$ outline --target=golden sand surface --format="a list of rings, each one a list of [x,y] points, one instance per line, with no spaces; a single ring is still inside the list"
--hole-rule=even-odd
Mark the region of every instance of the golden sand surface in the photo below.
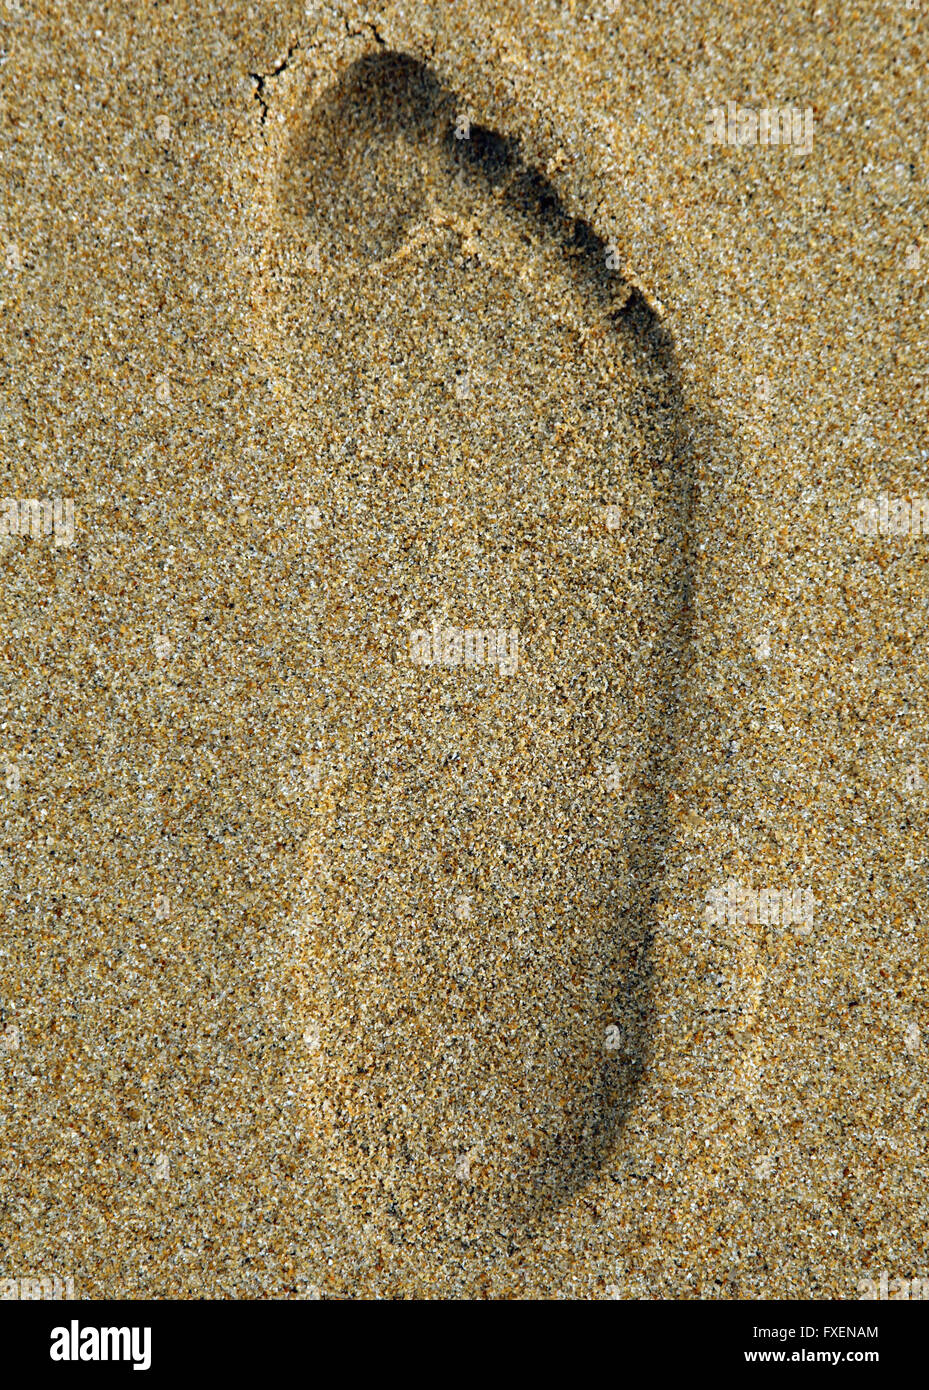
[[[927,23],[925,8],[526,4],[30,6],[0,12],[2,613],[0,1033],[0,1280],[57,1274],[87,1298],[853,1298],[865,1279],[928,1277],[926,1175],[929,448],[926,443]],[[788,107],[803,118],[775,145],[768,113]]]

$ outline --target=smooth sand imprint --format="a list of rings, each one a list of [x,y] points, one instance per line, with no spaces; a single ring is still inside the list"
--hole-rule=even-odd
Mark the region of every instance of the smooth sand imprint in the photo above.
[[[432,1224],[466,1235],[488,1220],[524,1230],[589,1180],[615,1143],[649,1050],[649,957],[656,875],[666,840],[661,770],[672,736],[671,674],[682,633],[687,489],[677,457],[681,417],[672,348],[650,308],[608,265],[608,250],[587,225],[565,215],[549,183],[523,166],[516,145],[475,127],[456,137],[456,103],[421,66],[397,54],[362,59],[298,123],[280,166],[275,233],[263,275],[265,352],[304,430],[307,498],[319,507],[316,697],[320,774],[315,837],[307,850],[308,915],[296,971],[311,1056],[306,1105],[339,1199],[411,1245]],[[465,665],[455,633],[506,630],[506,658]],[[436,629],[444,633],[443,661],[426,664]]]

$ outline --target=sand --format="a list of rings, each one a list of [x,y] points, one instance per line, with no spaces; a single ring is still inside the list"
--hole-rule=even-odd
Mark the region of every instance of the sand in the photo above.
[[[877,500],[929,497],[924,442],[925,252],[924,15],[901,6],[864,17],[746,9],[694,16],[599,5],[191,9],[118,16],[8,8],[4,89],[3,448],[5,642],[0,1063],[4,1073],[0,1277],[73,1276],[78,1297],[856,1298],[863,1278],[926,1276],[926,1073],[926,546],[912,509],[895,529]],[[812,111],[811,147],[709,143],[706,114],[729,103]],[[76,523],[46,532],[23,502],[71,498]]]

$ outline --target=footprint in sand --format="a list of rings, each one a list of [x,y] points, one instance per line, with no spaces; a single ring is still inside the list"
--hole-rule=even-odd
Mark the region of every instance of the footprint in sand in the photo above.
[[[390,1210],[391,1240],[412,1242],[429,1226],[465,1233],[485,1218],[526,1228],[589,1181],[616,1143],[649,1052],[652,1010],[649,955],[657,877],[666,841],[664,777],[673,751],[673,678],[683,638],[689,491],[682,459],[682,414],[673,348],[647,301],[620,278],[611,251],[584,222],[567,216],[550,183],[523,164],[517,144],[459,120],[458,102],[417,62],[390,52],[357,62],[305,112],[296,113],[279,159],[255,325],[277,388],[302,440],[301,483],[323,521],[315,531],[317,663],[310,674],[320,768],[306,877],[311,903],[295,964],[313,1048],[306,1093],[311,1128],[344,1201],[373,1220]]]

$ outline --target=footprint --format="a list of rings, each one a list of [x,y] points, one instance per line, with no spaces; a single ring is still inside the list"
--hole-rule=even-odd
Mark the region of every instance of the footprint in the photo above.
[[[307,682],[321,769],[305,871],[309,903],[294,969],[311,1047],[304,1084],[307,1119],[340,1200],[375,1237],[415,1252],[436,1235],[467,1242],[482,1230],[529,1232],[584,1188],[615,1148],[649,1053],[652,1009],[649,944],[666,831],[666,778],[673,750],[674,678],[685,628],[689,491],[674,348],[646,300],[611,268],[612,254],[586,223],[568,216],[548,181],[524,165],[518,144],[473,125],[464,139],[456,101],[423,66],[397,53],[361,59],[298,120],[281,157],[255,327],[272,374],[304,441],[299,477],[323,522],[314,533],[316,654]]]

